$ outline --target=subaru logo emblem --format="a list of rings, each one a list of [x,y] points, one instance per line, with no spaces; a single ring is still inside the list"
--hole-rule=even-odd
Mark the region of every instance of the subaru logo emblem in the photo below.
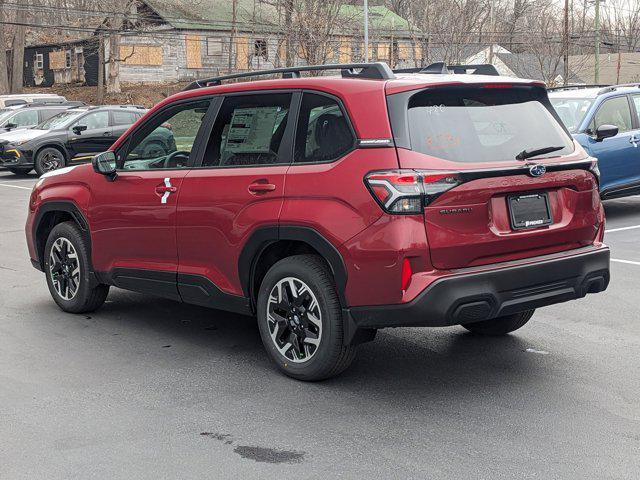
[[[538,177],[544,175],[546,172],[546,167],[543,165],[533,165],[529,167],[529,174],[534,177]]]

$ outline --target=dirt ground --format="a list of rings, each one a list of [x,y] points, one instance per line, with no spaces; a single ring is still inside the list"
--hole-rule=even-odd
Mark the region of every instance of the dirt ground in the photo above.
[[[121,94],[115,94],[105,95],[103,104],[131,104],[140,105],[149,108],[169,96],[181,90],[188,83],[159,84],[148,85],[130,84],[123,84]],[[59,85],[57,86],[42,88],[25,88],[25,92],[36,93],[56,93],[64,96],[69,100],[78,101],[82,101],[88,104],[97,104],[97,87]]]

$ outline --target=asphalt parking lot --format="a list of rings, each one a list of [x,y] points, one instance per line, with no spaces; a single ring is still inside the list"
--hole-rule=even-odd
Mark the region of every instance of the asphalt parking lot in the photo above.
[[[605,293],[538,311],[528,326],[506,338],[488,339],[469,335],[463,328],[381,330],[376,341],[362,346],[353,367],[337,379],[309,385],[283,377],[272,368],[262,348],[254,319],[113,289],[104,308],[88,316],[62,313],[50,298],[43,275],[30,266],[23,231],[29,194],[36,177],[19,178],[0,170],[0,479],[191,479],[218,478],[543,479],[637,479],[640,473],[640,196],[606,202],[607,222],[606,242],[612,247],[611,284]]]

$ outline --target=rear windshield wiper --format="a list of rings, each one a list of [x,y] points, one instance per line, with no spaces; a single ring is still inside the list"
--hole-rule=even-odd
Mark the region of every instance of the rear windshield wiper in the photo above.
[[[551,147],[546,147],[530,150],[524,150],[515,156],[516,160],[524,160],[540,155],[557,151],[566,148],[563,146],[549,146]]]

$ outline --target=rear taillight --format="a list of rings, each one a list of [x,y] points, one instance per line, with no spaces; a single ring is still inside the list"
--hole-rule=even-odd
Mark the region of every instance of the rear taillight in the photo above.
[[[418,214],[423,212],[423,206],[430,203],[441,194],[462,183],[456,171],[447,171],[408,170],[373,171],[365,177],[365,182],[375,199],[387,213],[398,214]]]

